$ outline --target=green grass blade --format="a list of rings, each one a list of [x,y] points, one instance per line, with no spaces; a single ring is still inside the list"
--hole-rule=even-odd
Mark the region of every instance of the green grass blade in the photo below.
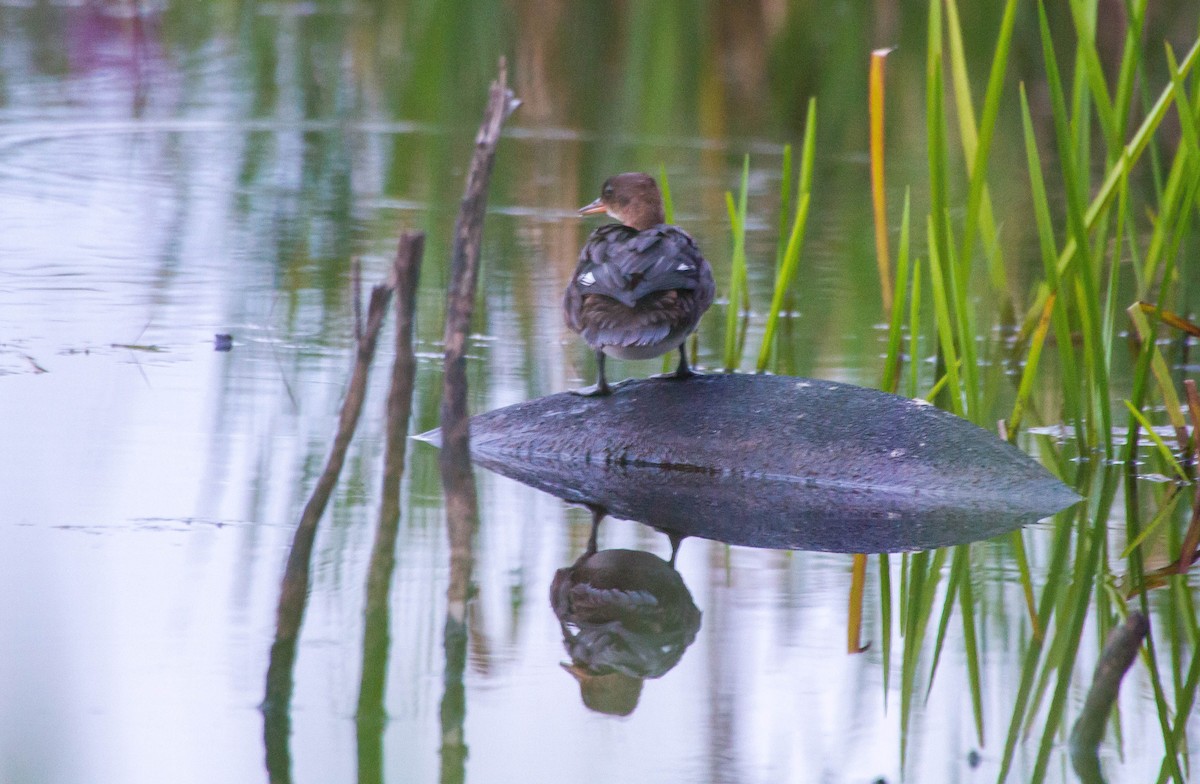
[[[964,643],[973,713],[976,726],[978,744],[983,747],[985,737],[979,652],[975,621],[975,604],[971,579],[970,558],[970,544],[956,546],[956,560],[960,558],[964,564],[958,595],[961,621],[963,626]]]
[[[1185,482],[1189,481],[1187,475],[1167,446],[1154,430],[1152,425],[1138,409],[1128,400],[1124,400],[1123,402],[1134,418],[1138,421],[1142,428],[1155,445],[1163,461],[1174,471],[1181,481]]]
[[[992,62],[979,129],[976,135],[965,56],[955,0],[947,0],[947,28],[949,32],[951,70],[962,141],[966,158],[969,189],[960,257],[968,264],[976,233],[980,233],[985,249],[992,249],[986,255],[993,286],[997,291],[1008,293],[1005,269],[998,250],[997,234],[986,179],[991,143],[999,112],[1016,14],[1017,0],[1007,0]]]
[[[1142,545],[1149,536],[1164,522],[1169,519],[1176,508],[1179,501],[1184,495],[1177,486],[1168,498],[1148,524],[1142,528],[1138,534],[1127,544],[1120,556],[1123,559],[1129,558],[1136,548]]]
[[[787,144],[784,148],[781,165],[780,196],[780,203],[777,224],[776,273],[781,268],[787,242],[789,222],[793,215],[792,198],[792,175],[793,161],[792,144]]]
[[[1096,113],[1110,150],[1120,149],[1119,135],[1121,130],[1117,125],[1106,79],[1095,44],[1095,19],[1088,16],[1095,16],[1094,4],[1090,15],[1083,5],[1083,0],[1070,0],[1070,8],[1076,31],[1077,50],[1083,60],[1085,76]]]
[[[1008,424],[1008,440],[1015,443],[1025,408],[1032,393],[1042,349],[1054,311],[1057,298],[1055,294],[1051,294],[1047,301],[1039,324],[1032,338],[1020,381],[1015,402]]]
[[[1071,137],[1059,73],[1044,7],[1038,2],[1039,25],[1051,96],[1051,103],[1061,167],[1066,188],[1069,227],[1077,246],[1075,267],[1079,273],[1076,284],[1085,354],[1085,367],[1093,388],[1089,399],[1097,399],[1103,443],[1107,457],[1112,455],[1111,417],[1108,405],[1108,365],[1096,336],[1101,321],[1098,310],[1099,297],[1093,274],[1093,262],[1087,236],[1087,223],[1083,209],[1084,186],[1077,173],[1071,147]]]
[[[786,294],[792,283],[798,270],[806,229],[811,200],[811,182],[815,148],[816,104],[815,100],[810,100],[801,160],[801,170],[798,191],[799,200],[789,236],[776,277],[772,299],[756,364],[756,371],[761,372],[765,371],[772,352],[779,320]]]
[[[726,198],[733,238],[724,352],[724,367],[727,372],[735,371],[740,359],[738,349],[740,316],[747,276],[747,265],[745,247],[749,170],[749,154],[744,155],[738,202],[735,207],[732,194],[727,191]]]
[[[1116,192],[1121,177],[1127,175],[1142,154],[1173,103],[1174,89],[1172,85],[1167,85],[1131,139],[1126,145],[1116,164],[1110,168],[1103,182],[1092,199],[1084,215],[1084,225],[1089,228],[1094,225],[1100,213]],[[1180,77],[1186,76],[1200,57],[1200,38],[1185,57],[1177,70]],[[1074,238],[1068,238],[1060,254],[1058,266],[1060,271],[1069,264],[1076,251]]]
[[[884,708],[886,713],[889,688],[891,655],[892,645],[892,604],[891,573],[888,553],[880,553],[878,558],[879,576],[881,631],[881,644],[883,700]]]
[[[957,549],[955,548],[955,557],[952,561],[951,568],[934,641],[931,660],[924,698],[927,702],[932,689],[944,647],[945,640],[963,573]]]
[[[1152,329],[1138,302],[1126,309],[1134,325],[1136,333],[1150,353],[1150,367],[1163,399],[1167,414],[1181,441],[1181,449],[1186,439],[1187,425],[1183,417],[1182,408],[1170,370],[1156,343],[1157,329]]]
[[[673,202],[666,168],[664,163],[659,163],[659,185],[662,197],[664,209],[665,223],[670,224],[675,224],[674,215]]]
[[[959,380],[957,352],[954,339],[954,323],[951,317],[947,297],[948,287],[944,285],[942,265],[938,257],[938,249],[935,241],[933,225],[936,221],[931,216],[927,221],[927,230],[929,238],[931,286],[934,299],[936,327],[939,339],[939,346],[946,362],[946,375],[951,402],[951,411],[960,416],[964,415],[962,399],[962,387]]]
[[[885,391],[896,393],[898,386],[900,373],[902,326],[904,313],[903,308],[909,284],[909,241],[910,194],[906,188],[901,227],[901,232],[897,260],[897,268],[894,305],[889,326],[888,345],[881,388]],[[910,355],[910,362],[916,362],[916,357]]]
[[[913,266],[912,282],[909,295],[909,367],[908,382],[906,394],[910,397],[916,397],[919,383],[919,346],[921,315],[921,269],[920,258]]]

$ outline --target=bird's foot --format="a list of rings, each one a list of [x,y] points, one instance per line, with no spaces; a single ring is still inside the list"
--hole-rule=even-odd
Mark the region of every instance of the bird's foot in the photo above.
[[[655,374],[651,376],[652,379],[667,380],[673,380],[677,381],[705,375],[703,373],[690,369],[678,370],[666,373]]]
[[[628,378],[617,382],[609,383],[599,383],[591,385],[575,390],[570,390],[571,394],[587,397],[599,397],[606,396],[617,390],[634,382],[634,378]]]
[[[586,397],[600,397],[612,394],[612,386],[607,384],[600,384],[598,383],[577,389],[569,390],[570,394]]]

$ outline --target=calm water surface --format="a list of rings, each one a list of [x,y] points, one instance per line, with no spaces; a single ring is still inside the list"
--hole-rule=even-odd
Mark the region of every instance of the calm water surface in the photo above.
[[[668,167],[679,221],[694,233],[725,281],[729,255],[723,191],[736,186],[742,152],[751,152],[751,284],[756,312],[768,307],[781,144],[798,139],[803,102],[813,93],[823,102],[819,196],[781,367],[790,372],[874,386],[883,350],[858,92],[839,98],[839,58],[852,58],[858,81],[870,44],[920,39],[921,17],[863,25],[850,55],[824,44],[825,66],[797,59],[795,76],[778,53],[793,21],[784,3],[765,3],[746,31],[714,10],[671,16],[682,32],[656,43],[637,30],[668,11],[603,12],[550,3],[159,3],[0,3],[0,499],[0,782],[264,782],[261,698],[282,568],[298,516],[324,460],[352,361],[351,257],[361,257],[367,282],[383,278],[401,228],[430,231],[420,302],[413,433],[436,427],[447,242],[473,131],[497,53],[512,54],[515,87],[525,102],[502,143],[486,230],[481,291],[469,363],[473,407],[479,411],[580,385],[593,373],[587,353],[562,324],[558,299],[590,224],[572,215],[613,171]],[[621,719],[585,709],[546,596],[554,573],[582,553],[590,526],[587,512],[482,470],[463,726],[467,781],[864,782],[901,779],[897,656],[885,689],[876,572],[869,578],[864,655],[845,654],[849,556],[742,549],[689,539],[678,565],[704,620],[677,668],[645,685],[637,710]],[[383,345],[360,433],[319,536],[292,706],[292,775],[297,782],[351,781],[359,769],[354,717],[361,661],[363,586],[378,504],[385,374],[392,347]],[[443,642],[448,556],[435,449],[412,442],[404,481],[384,734],[384,781],[456,780],[442,765]],[[1022,597],[1008,544],[977,544],[986,745],[976,740],[959,625],[951,622],[938,675],[910,730],[907,770],[910,781],[994,781],[1025,647]],[[1161,739],[1145,671],[1135,666],[1122,693],[1122,744],[1101,749],[1115,781],[1146,781],[1161,761]],[[632,522],[608,521],[600,545],[669,553],[666,537]],[[722,306],[701,326],[701,365],[720,364]],[[897,58],[896,89],[921,83],[923,46]],[[1026,533],[1035,574],[1043,575],[1051,528],[1045,523]],[[1082,699],[1099,642],[1085,632],[1075,707]],[[674,45],[698,29],[717,30],[696,53]],[[924,155],[897,150],[895,183]],[[617,364],[613,377],[657,371],[651,362]],[[1050,780],[1071,780],[1062,750],[1055,755]],[[232,334],[233,351],[214,352],[214,334]],[[901,141],[914,121],[900,112],[893,121]],[[1018,750],[1018,781],[1037,749]],[[1017,161],[1019,136],[996,153]],[[997,416],[1013,393],[998,382]]]

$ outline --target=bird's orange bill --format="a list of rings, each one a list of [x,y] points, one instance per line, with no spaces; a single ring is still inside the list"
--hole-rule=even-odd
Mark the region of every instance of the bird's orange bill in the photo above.
[[[605,212],[607,208],[602,202],[600,198],[577,210],[579,215],[585,215],[601,213]]]

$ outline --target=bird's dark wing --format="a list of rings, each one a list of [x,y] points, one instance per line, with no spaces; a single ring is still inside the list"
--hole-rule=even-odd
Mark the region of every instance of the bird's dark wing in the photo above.
[[[691,290],[703,288],[705,273],[711,280],[711,272],[691,237],[676,226],[662,225],[639,232],[618,223],[596,229],[583,249],[571,285],[578,289],[579,296],[597,294],[609,297],[631,307],[640,299],[655,292],[674,290]]]

